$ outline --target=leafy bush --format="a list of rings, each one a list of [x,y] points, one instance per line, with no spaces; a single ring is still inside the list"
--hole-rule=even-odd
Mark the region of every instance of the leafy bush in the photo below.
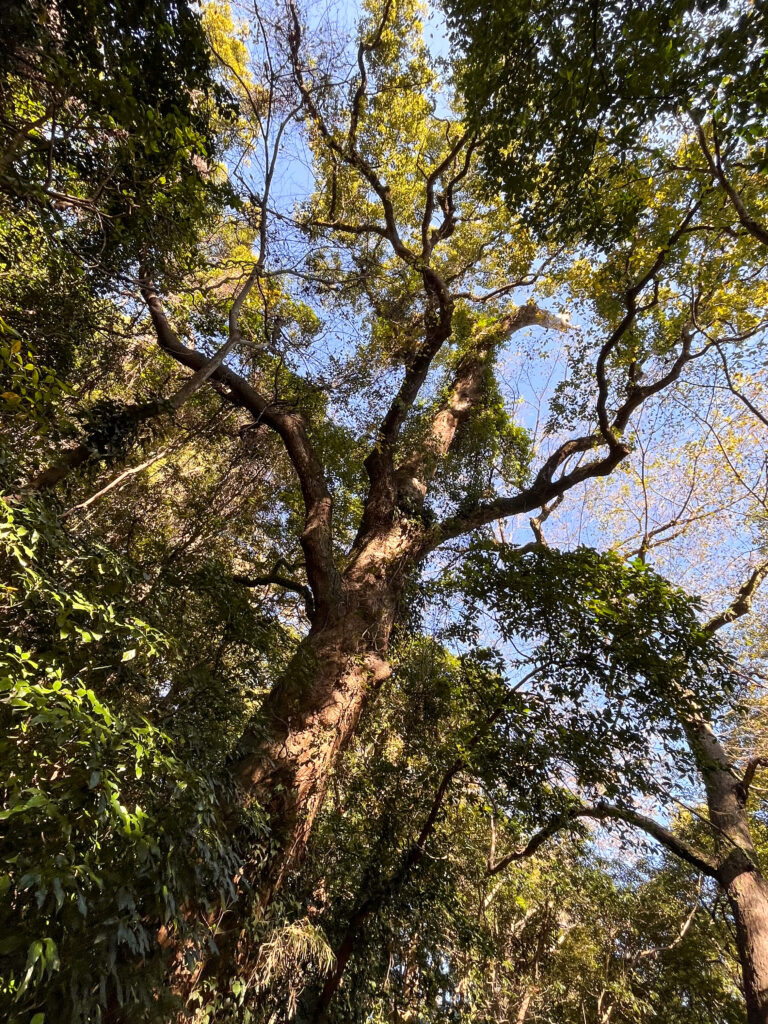
[[[124,646],[123,661],[147,659],[165,642],[150,626],[137,620],[121,621],[112,605],[56,586],[45,553],[44,519],[6,505],[6,519],[0,537],[7,574],[5,616],[9,641],[0,653],[0,698],[2,785],[0,820],[0,994],[10,1021],[26,1021],[42,1012],[45,1020],[99,1020],[106,1007],[129,1005],[132,1021],[163,1011],[156,995],[161,971],[173,955],[193,964],[203,943],[213,944],[211,908],[236,898],[237,847],[226,837],[224,815],[233,802],[185,739],[168,735],[136,712],[114,709],[81,679],[93,674],[100,645],[99,622],[108,621]],[[31,653],[13,642],[13,624],[33,607],[39,623],[55,617],[64,647],[78,647],[77,672],[54,644]],[[108,585],[115,566],[102,569]]]

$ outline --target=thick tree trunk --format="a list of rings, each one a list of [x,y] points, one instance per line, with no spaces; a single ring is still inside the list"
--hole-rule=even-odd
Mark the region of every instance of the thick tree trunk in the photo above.
[[[316,623],[297,653],[283,678],[274,686],[256,723],[244,734],[235,773],[244,790],[258,799],[267,811],[277,843],[263,894],[267,901],[289,870],[301,860],[315,819],[323,801],[333,765],[354,734],[367,701],[390,675],[387,650],[405,574],[413,561],[413,532],[406,522],[379,535],[356,553],[344,574],[338,607],[331,610],[327,623]]]
[[[256,799],[269,817],[270,841],[268,861],[252,879],[261,908],[267,907],[293,867],[301,861],[316,817],[322,805],[335,761],[353,736],[366,703],[391,673],[386,654],[397,605],[398,588],[379,576],[377,586],[370,587],[363,604],[347,574],[339,603],[324,623],[316,622],[251,725],[244,732],[232,770],[247,797]],[[242,924],[237,908],[231,908],[219,922],[216,938],[218,954],[206,961],[202,972],[210,977],[220,974],[219,983],[225,985],[238,958]]]
[[[245,791],[255,796],[265,807],[279,843],[281,865],[277,865],[273,885],[281,882],[286,870],[301,859],[311,829],[326,792],[329,774],[338,756],[353,735],[367,699],[390,674],[385,654],[391,623],[385,614],[374,629],[356,613],[351,613],[333,625],[310,635],[297,652],[284,678],[275,686],[265,705],[262,722],[243,736],[243,752],[236,766],[236,775]]]

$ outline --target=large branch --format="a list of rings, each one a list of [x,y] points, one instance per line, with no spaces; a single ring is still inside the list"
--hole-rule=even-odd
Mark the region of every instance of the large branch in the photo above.
[[[658,273],[662,269],[674,246],[688,231],[690,223],[701,204],[696,202],[690,208],[679,225],[670,235],[666,243],[657,253],[653,262],[648,268],[624,293],[625,314],[619,323],[601,348],[596,361],[595,371],[598,387],[596,410],[600,431],[608,445],[612,448],[620,446],[616,423],[610,424],[607,409],[609,386],[606,371],[609,358],[619,344],[635,323],[638,313],[649,309],[658,304],[656,282]],[[645,287],[654,282],[654,296],[641,310],[637,302]]]
[[[580,805],[569,809],[562,815],[557,817],[532,837],[523,849],[510,853],[489,867],[488,874],[496,874],[514,862],[530,857],[548,839],[559,831],[566,828],[579,818],[621,821],[645,832],[677,856],[710,877],[716,877],[717,865],[706,852],[682,839],[653,819],[634,810],[604,803],[592,806]]]
[[[716,136],[714,136],[714,122],[713,124],[713,135],[716,151],[714,156],[709,147],[703,127],[699,125],[697,132],[699,144],[713,179],[717,181],[726,193],[737,215],[740,222],[747,232],[763,244],[768,244],[768,228],[753,217],[747,209],[739,193],[730,182],[724,170]]]
[[[757,567],[739,589],[733,601],[724,609],[709,620],[706,624],[705,628],[708,632],[713,633],[750,612],[756,592],[760,585],[768,576],[768,560]]]
[[[433,477],[440,462],[448,453],[460,428],[480,402],[483,378],[489,358],[500,343],[519,330],[535,325],[565,332],[569,327],[568,321],[529,302],[514,309],[486,328],[474,340],[469,350],[458,363],[447,402],[433,417],[426,435],[397,469],[396,481],[399,492],[419,501],[424,500],[429,482]]]
[[[305,507],[305,525],[300,540],[305,555],[307,576],[314,596],[317,618],[323,622],[335,606],[340,590],[340,582],[333,556],[332,533],[332,498],[325,479],[322,465],[309,438],[305,421],[300,411],[277,409],[243,378],[223,363],[219,363],[208,376],[228,388],[227,400],[248,411],[257,423],[263,423],[279,435],[297,474]],[[142,294],[147,304],[160,346],[178,362],[196,372],[207,369],[209,362],[203,354],[183,344],[165,316],[161,301],[152,283],[145,278],[141,282]]]
[[[540,468],[532,484],[515,495],[501,497],[479,505],[465,515],[451,517],[434,528],[428,539],[428,548],[433,549],[446,540],[466,533],[499,519],[533,511],[558,498],[576,485],[590,479],[608,475],[630,454],[630,446],[619,440],[614,440],[605,454],[578,465],[555,479],[555,474],[572,456],[586,453],[608,443],[603,432],[599,432],[570,439],[559,446]],[[625,400],[619,408],[609,426],[608,434],[616,439],[626,427],[632,414],[649,398],[665,389],[677,380],[686,364],[701,355],[704,350],[695,353],[691,352],[692,332],[687,326],[682,333],[680,352],[667,373],[650,385],[632,384]]]
[[[468,513],[448,518],[432,529],[425,544],[430,551],[445,541],[472,531],[496,520],[534,511],[559,497],[578,484],[592,478],[609,475],[630,452],[630,447],[622,444],[610,450],[606,455],[579,465],[555,480],[547,479],[546,473],[539,473],[533,485],[512,496],[500,497],[490,502],[482,503]],[[573,455],[592,450],[599,445],[600,439],[595,434],[571,440],[561,446],[556,454],[558,466]]]
[[[291,27],[287,37],[295,81],[310,122],[332,157],[356,171],[376,196],[381,206],[383,224],[367,223],[358,225],[333,218],[326,221],[312,221],[317,225],[351,235],[373,234],[387,240],[397,257],[421,274],[426,295],[423,342],[405,363],[405,374],[397,394],[382,419],[373,448],[365,463],[370,484],[358,537],[362,538],[391,519],[395,512],[396,492],[392,454],[395,442],[406,418],[423,385],[435,357],[451,333],[454,301],[446,282],[429,262],[436,241],[449,237],[455,226],[453,190],[468,172],[473,149],[469,131],[453,142],[448,141],[448,151],[425,176],[426,193],[421,227],[422,245],[420,254],[409,248],[400,235],[390,188],[358,146],[358,130],[368,86],[366,59],[380,44],[383,32],[390,18],[392,5],[386,3],[371,38],[360,40],[357,53],[358,83],[351,101],[348,129],[344,135],[334,129],[323,115],[302,61],[302,28],[295,3],[290,2]],[[435,208],[435,187],[455,163],[464,147],[468,150],[463,164],[453,172],[439,200],[443,213],[443,223],[436,229],[430,228]]]
[[[296,4],[291,0],[290,6],[292,26],[288,39],[295,81],[304,105],[314,126],[329,149],[349,165],[355,168],[369,184],[380,201],[384,216],[386,236],[398,256],[412,266],[415,261],[415,254],[402,242],[396,222],[390,189],[379,177],[371,165],[360,153],[356,145],[356,123],[354,100],[350,128],[355,127],[348,134],[344,143],[340,142],[328,125],[315,101],[312,91],[306,81],[302,67],[301,54],[302,29]],[[386,6],[382,22],[388,17],[389,5]]]
[[[360,542],[381,525],[390,521],[395,513],[397,495],[393,459],[394,447],[401,429],[427,377],[430,368],[435,357],[450,333],[450,325],[432,330],[408,364],[402,381],[397,393],[382,420],[375,443],[364,464],[369,480],[369,490],[365,501],[364,510],[355,544]]]
[[[274,572],[273,573],[257,576],[251,576],[236,574],[231,577],[234,582],[246,587],[255,587],[276,585],[284,589],[296,593],[304,599],[305,613],[310,621],[314,620],[315,614],[314,601],[311,589],[306,585]]]
[[[358,52],[358,62],[361,74],[360,83],[353,99],[350,114],[350,126],[344,141],[340,141],[323,116],[304,74],[301,58],[302,28],[296,4],[291,0],[290,5],[292,25],[287,37],[295,81],[305,109],[316,131],[333,154],[359,173],[378,198],[384,218],[384,228],[376,232],[387,238],[396,255],[408,265],[417,268],[422,275],[428,295],[434,295],[441,317],[445,316],[445,309],[452,308],[452,302],[447,286],[439,273],[405,244],[400,236],[390,187],[377,173],[370,161],[361,153],[357,143],[357,128],[367,84],[367,75],[364,57],[378,46],[391,10],[391,3],[386,4],[378,27],[371,41],[361,43]],[[438,173],[451,162],[447,159],[440,162]],[[469,136],[462,136],[461,145]]]

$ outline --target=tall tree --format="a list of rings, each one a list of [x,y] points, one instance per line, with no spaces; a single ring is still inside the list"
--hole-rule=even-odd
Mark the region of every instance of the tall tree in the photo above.
[[[600,128],[586,164],[561,129],[569,104],[535,107],[527,193],[488,187],[493,132],[452,89],[449,64],[428,54],[418,4],[371,0],[357,28],[310,23],[298,8],[210,7],[203,14],[96,5],[82,25],[36,20],[11,58],[12,129],[5,192],[16,236],[42,240],[0,285],[8,310],[2,326],[4,442],[4,715],[7,721],[8,922],[17,922],[2,990],[21,1020],[73,999],[73,1016],[149,1014],[175,995],[208,1020],[233,1013],[337,1015],[374,980],[354,953],[384,934],[398,1000],[374,1004],[381,1016],[441,997],[443,1017],[459,1005],[527,1015],[563,928],[546,904],[523,931],[527,988],[514,992],[482,923],[469,927],[509,865],[575,817],[574,794],[639,813],[637,799],[659,797],[656,769],[675,787],[693,765],[683,735],[731,700],[731,665],[686,596],[649,571],[586,551],[542,554],[543,522],[594,482],[643,457],[643,411],[667,412],[685,389],[712,385],[760,349],[765,307],[764,248],[711,167],[695,126],[652,120],[674,108],[648,98],[659,74],[642,39],[671,42],[659,67],[683,96],[691,71],[751,60],[729,16],[691,8],[669,26],[656,8],[606,7],[608,41],[590,120]],[[618,1017],[637,995],[638,966],[600,971],[601,1004],[550,997],[565,1012]],[[573,187],[551,207],[542,205],[552,153],[535,141],[549,125]],[[536,567],[496,628],[484,611],[508,598],[495,558]],[[541,627],[578,622],[579,660],[555,643],[551,662],[531,649]],[[461,976],[481,948],[503,981],[471,1000]],[[610,53],[629,37],[644,77],[634,85],[612,75]],[[691,415],[662,423],[712,456],[708,419]],[[66,97],[48,114],[47,103],[46,53],[61,55]],[[26,108],[19,60],[33,65],[43,136]],[[469,837],[444,878],[431,853],[448,857],[451,824],[466,825]],[[496,553],[472,580],[450,570],[479,549]],[[655,823],[676,853],[695,846],[680,828]],[[542,98],[561,65],[528,68]],[[609,128],[629,90],[628,126],[612,143]],[[453,884],[469,909],[441,925]],[[147,79],[125,109],[120,98],[146,60]],[[721,854],[704,843],[695,863],[706,874]],[[498,640],[501,630],[508,667],[481,648]],[[460,608],[472,599],[481,610],[467,631]],[[723,1014],[734,1007],[720,958]],[[517,527],[530,516],[536,542],[526,545]],[[571,14],[553,5],[558,41]],[[700,31],[686,50],[681,36],[700,15]],[[580,46],[589,42],[583,17],[573,9]],[[749,208],[760,208],[760,187],[748,181]],[[655,135],[651,149],[637,142],[642,123]],[[608,181],[598,212],[591,187]],[[526,396],[548,410],[528,416]]]

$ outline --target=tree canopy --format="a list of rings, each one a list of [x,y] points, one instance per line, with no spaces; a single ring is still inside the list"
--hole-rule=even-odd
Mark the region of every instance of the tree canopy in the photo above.
[[[200,1024],[465,1022],[469,1024],[768,1024],[768,890],[762,770],[767,766],[762,583],[767,575],[765,45],[762,3],[451,2],[429,10],[417,0],[364,0],[360,7],[65,1],[4,4],[0,105],[0,719],[0,1008],[12,1024],[190,1020]]]

